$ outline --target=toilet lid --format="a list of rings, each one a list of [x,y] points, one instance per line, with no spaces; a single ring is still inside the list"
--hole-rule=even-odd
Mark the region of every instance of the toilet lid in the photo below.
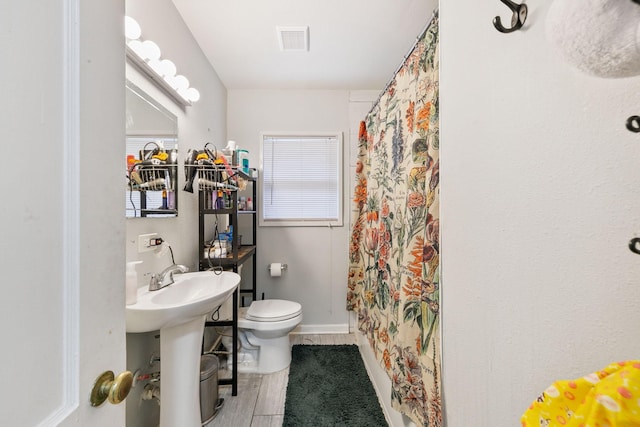
[[[302,312],[302,308],[300,304],[296,302],[284,300],[270,299],[272,300],[261,300],[252,302],[246,313],[246,319],[260,321],[277,321],[286,320],[297,316]]]

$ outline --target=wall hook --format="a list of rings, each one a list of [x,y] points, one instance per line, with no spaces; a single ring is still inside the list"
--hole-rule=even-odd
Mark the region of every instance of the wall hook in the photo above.
[[[640,238],[635,237],[637,238],[632,238],[629,243],[629,248],[632,252],[636,254],[640,254],[640,248],[638,247],[638,243],[640,243]]]
[[[520,29],[524,24],[526,20],[528,11],[526,4],[517,4],[509,0],[499,0],[510,8],[512,12],[511,28],[506,28],[502,25],[500,16],[496,16],[493,21],[495,28],[500,32],[505,33],[509,33]]]
[[[626,124],[626,128],[630,131],[636,133],[640,132],[640,116],[632,116],[627,119]]]

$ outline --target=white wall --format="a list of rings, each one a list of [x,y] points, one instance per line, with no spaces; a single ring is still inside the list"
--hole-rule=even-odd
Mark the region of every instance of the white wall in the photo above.
[[[137,235],[156,232],[171,244],[177,263],[188,265],[193,270],[198,270],[198,238],[197,193],[192,194],[182,191],[184,184],[183,160],[189,148],[202,148],[206,142],[219,144],[226,140],[226,89],[187,29],[171,0],[126,0],[126,13],[141,24],[143,38],[153,40],[160,46],[163,58],[171,59],[176,65],[179,74],[183,74],[190,80],[190,84],[201,92],[201,99],[190,107],[180,108],[132,67],[127,64],[127,77],[178,117],[179,149],[178,201],[179,213],[177,218],[138,218],[126,220],[126,261],[142,260],[143,264],[138,267],[140,286],[148,286],[149,274],[161,271],[171,263],[169,254],[159,260],[151,253],[137,254]],[[131,370],[142,369],[146,372],[158,371],[160,364],[148,365],[150,356],[159,354],[159,344],[154,333],[142,334],[127,334],[127,368]],[[158,425],[159,407],[155,402],[141,401],[141,392],[146,382],[141,382],[127,399],[127,425],[146,426]],[[121,213],[124,217],[124,205]]]
[[[304,318],[300,330],[321,332],[346,331],[348,327],[348,317],[346,309],[346,289],[348,240],[349,230],[347,225],[349,200],[348,171],[345,167],[345,186],[344,197],[345,226],[338,227],[258,227],[257,274],[258,299],[264,291],[266,298],[282,298],[300,302],[303,307]],[[345,160],[348,156],[349,124],[349,91],[275,90],[229,90],[228,95],[228,136],[237,142],[240,148],[249,150],[250,163],[252,167],[259,165],[260,153],[260,133],[264,131],[337,131],[342,132],[345,145]],[[288,269],[281,278],[270,278],[266,267],[272,262],[288,263]]]
[[[525,30],[505,35],[494,30],[491,20],[498,13],[508,16],[508,9],[498,2],[461,1],[441,3],[441,129],[441,171],[443,362],[444,400],[448,427],[485,426],[514,426],[533,399],[556,379],[579,377],[622,359],[637,358],[640,351],[636,325],[640,324],[640,258],[629,251],[626,243],[640,232],[639,172],[640,137],[625,130],[625,119],[640,112],[639,79],[606,80],[583,75],[561,60],[545,37],[545,16],[550,2],[531,4]]]
[[[219,144],[226,140],[226,90],[190,33],[172,2],[168,0],[126,0],[126,13],[138,21],[142,29],[142,39],[152,39],[160,46],[163,58],[171,59],[176,65],[178,74],[184,74],[189,80],[191,85],[200,91],[201,99],[190,107],[182,108],[172,101],[131,66],[127,65],[127,77],[178,117],[179,162],[181,166],[188,148],[202,148],[206,142]],[[170,256],[158,260],[152,254],[137,254],[137,235],[156,231],[171,244],[177,262],[188,265],[196,271],[198,267],[198,240],[197,193],[192,194],[182,191],[184,184],[184,172],[180,165],[178,179],[178,200],[179,212],[177,218],[127,219],[127,261],[140,259],[144,262],[137,270],[142,273],[141,283],[148,283],[148,274],[156,272],[170,264]]]

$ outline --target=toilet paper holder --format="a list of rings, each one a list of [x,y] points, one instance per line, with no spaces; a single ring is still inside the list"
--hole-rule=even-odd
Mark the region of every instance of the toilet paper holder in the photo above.
[[[283,263],[281,265],[281,270],[287,270],[287,264]],[[267,270],[270,271],[271,269],[271,265],[270,263],[267,267]]]

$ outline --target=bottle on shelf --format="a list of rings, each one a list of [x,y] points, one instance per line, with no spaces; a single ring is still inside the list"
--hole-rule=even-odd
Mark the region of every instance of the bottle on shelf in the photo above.
[[[161,209],[168,209],[168,202],[167,191],[166,189],[162,191],[162,202]]]
[[[224,207],[223,193],[220,189],[217,193],[217,196],[215,206],[216,209],[223,209]]]

